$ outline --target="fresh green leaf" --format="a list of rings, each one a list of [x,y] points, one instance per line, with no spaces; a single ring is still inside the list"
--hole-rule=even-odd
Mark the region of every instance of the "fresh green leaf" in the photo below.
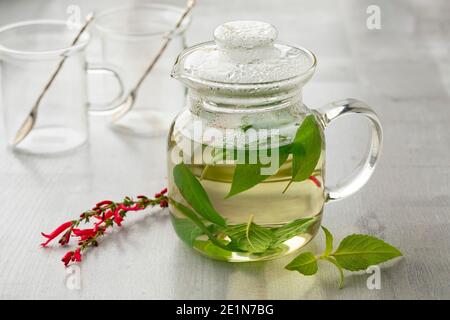
[[[195,176],[191,172],[188,167],[187,167],[182,163],[175,166],[173,170],[174,181],[177,187],[184,198],[198,214],[209,221],[217,224],[221,226],[226,226],[226,223],[222,216],[215,210],[207,194],[202,186]]]
[[[342,268],[352,271],[364,270],[368,268],[369,266],[378,264],[387,261],[396,257],[402,256],[402,253],[396,248],[377,238],[368,235],[354,234],[343,239],[335,252],[331,254],[337,261]]]
[[[321,227],[325,235],[326,245],[325,252],[324,250],[323,256],[327,256],[332,252],[333,248],[333,236],[329,230],[323,226]]]
[[[200,229],[201,229],[204,234],[206,234],[211,241],[213,243],[217,246],[221,247],[225,249],[225,245],[220,242],[210,230],[201,220],[194,211],[180,203],[174,200],[171,200],[171,204],[178,210],[188,218]]]
[[[340,278],[339,283],[339,287],[341,290],[344,286],[344,274],[343,269],[335,259],[331,257],[326,256],[322,256],[321,259],[325,260],[335,265],[339,272]]]
[[[291,147],[291,152],[293,156],[292,167],[292,179],[284,191],[286,191],[291,182],[295,181],[298,182],[309,178],[314,171],[316,167],[320,157],[322,149],[322,140],[321,131],[313,115],[308,115],[303,121],[297,132]]]
[[[270,164],[262,164],[259,162],[255,164],[238,164],[236,165],[230,190],[226,198],[236,195],[251,188],[267,179],[270,175],[261,175],[261,169],[265,167],[270,167]],[[289,155],[289,148],[285,146],[278,149],[279,155],[279,159],[277,168],[278,170],[287,159]]]
[[[204,234],[203,230],[197,225],[189,219],[177,218],[171,215],[171,219],[175,230],[180,239],[190,246],[193,246],[195,241],[200,235]]]
[[[226,198],[230,198],[230,197],[247,190],[251,188],[260,183],[270,176],[265,176],[261,175],[261,164],[237,164],[235,168],[231,187],[229,192]]]
[[[316,222],[316,218],[301,218],[303,219],[298,219],[291,222],[279,228],[273,229],[273,241],[270,247],[276,247],[280,245],[284,242],[292,238],[293,237],[303,233],[315,222]]]
[[[286,266],[284,267],[288,270],[293,271],[297,271],[302,274],[305,275],[311,275],[315,274],[318,270],[317,258],[310,252],[305,252],[300,254],[294,259]]]
[[[232,256],[232,252],[228,250],[222,248],[214,244],[210,241],[196,241],[194,245],[194,247],[204,253],[208,256],[215,259],[226,261]]]
[[[261,253],[266,251],[270,246],[272,242],[272,234],[270,229],[265,228],[253,223],[250,218],[249,223],[245,224],[240,224],[232,226],[227,229],[226,234],[230,237],[231,241],[227,247],[233,250],[233,249],[246,252],[257,253]]]
[[[200,229],[201,229],[204,234],[208,235],[208,237],[213,237],[213,235],[208,228],[202,221],[194,211],[180,203],[174,200],[171,200],[171,204],[179,211],[189,219]]]

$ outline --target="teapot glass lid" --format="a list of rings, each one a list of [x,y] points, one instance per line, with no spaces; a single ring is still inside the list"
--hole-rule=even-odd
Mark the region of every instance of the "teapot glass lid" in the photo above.
[[[316,63],[315,56],[308,50],[276,41],[278,33],[275,27],[268,23],[256,21],[235,21],[225,23],[217,27],[214,32],[214,41],[206,42],[190,48],[181,53],[174,68],[173,76],[199,84],[207,84],[211,86],[230,85],[262,85],[283,82],[300,84],[308,80],[313,74]]]

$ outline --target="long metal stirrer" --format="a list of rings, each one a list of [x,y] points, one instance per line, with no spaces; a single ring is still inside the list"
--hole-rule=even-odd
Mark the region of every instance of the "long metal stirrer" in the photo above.
[[[136,99],[137,93],[139,89],[143,82],[151,71],[166,49],[171,41],[174,32],[179,28],[194,6],[195,6],[196,2],[195,0],[188,0],[186,7],[176,24],[174,28],[169,32],[164,42],[160,48],[156,55],[152,60],[142,75],[139,79],[134,87],[130,92],[128,96],[119,108],[117,112],[113,116],[113,121],[117,121],[130,111],[134,104]]]
[[[17,132],[15,137],[13,141],[14,146],[20,143],[30,132],[33,128],[36,122],[37,117],[38,109],[42,100],[57,76],[64,64],[68,56],[64,56],[59,63],[57,67],[46,84],[44,88],[38,97],[27,117]],[[86,21],[72,42],[71,46],[75,45],[78,41],[83,33],[87,28],[94,18],[94,13],[89,13],[86,18]]]

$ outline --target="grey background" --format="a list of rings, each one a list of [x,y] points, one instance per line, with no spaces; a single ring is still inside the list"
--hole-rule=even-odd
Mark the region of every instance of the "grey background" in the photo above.
[[[360,192],[350,198],[326,206],[324,224],[340,239],[351,233],[368,233],[382,238],[400,248],[405,257],[381,267],[381,290],[367,290],[365,273],[346,274],[346,289],[338,290],[338,275],[331,265],[320,264],[317,276],[307,277],[282,269],[291,257],[266,263],[230,264],[209,260],[194,253],[177,239],[165,212],[137,214],[111,236],[105,237],[99,248],[89,252],[81,266],[82,290],[68,290],[65,285],[66,272],[59,260],[66,249],[57,248],[39,249],[40,231],[48,231],[105,198],[120,200],[124,195],[152,194],[166,185],[165,156],[165,138],[141,139],[120,135],[106,128],[100,119],[92,118],[90,124],[90,143],[79,151],[65,156],[42,158],[14,154],[6,150],[4,138],[0,140],[0,298],[122,298],[201,299],[216,298],[239,299],[362,299],[450,298],[450,184],[450,98],[450,2],[442,0],[432,1],[312,1],[200,0],[188,36],[189,45],[211,39],[214,26],[229,20],[244,19],[266,20],[277,26],[282,40],[299,44],[312,50],[318,57],[317,73],[303,91],[307,106],[318,107],[337,98],[356,97],[374,106],[384,126],[385,142],[382,159],[372,179]],[[327,130],[327,182],[332,183],[351,171],[361,156],[367,138],[366,123],[348,118],[335,124]],[[101,9],[123,3],[119,1],[20,1],[0,1],[0,24],[35,18],[65,18],[67,5],[79,4],[84,14],[93,9]],[[371,3],[381,7],[381,30],[366,29],[366,9]],[[323,237],[319,236],[308,247],[318,252],[323,246]]]

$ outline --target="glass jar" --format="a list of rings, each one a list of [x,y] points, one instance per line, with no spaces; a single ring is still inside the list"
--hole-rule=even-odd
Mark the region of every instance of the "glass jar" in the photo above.
[[[85,30],[76,44],[70,45],[78,34],[80,26],[71,26],[66,21],[52,20],[34,20],[16,23],[0,27],[0,47],[1,103],[5,127],[4,137],[12,150],[31,154],[46,155],[64,153],[82,146],[88,140],[88,109],[93,110],[99,108],[97,104],[88,101],[88,78],[96,74],[104,74],[116,79],[119,88],[123,88],[123,82],[116,71],[110,67],[98,64],[86,64],[85,52],[90,40],[90,34]],[[34,106],[39,102],[38,109],[34,112],[35,122],[31,129],[20,142],[16,142],[17,137]],[[103,105],[112,107],[123,90],[116,90],[115,97]],[[58,68],[60,68],[43,96],[44,90]]]
[[[379,158],[382,140],[381,126],[375,113],[364,103],[351,99],[334,102],[319,110],[311,110],[302,101],[301,89],[314,73],[316,58],[309,50],[276,41],[278,31],[270,24],[254,21],[234,21],[219,26],[214,33],[215,41],[203,43],[187,49],[178,56],[172,75],[188,87],[187,107],[176,118],[170,130],[168,142],[168,166],[170,209],[173,225],[178,236],[190,246],[209,257],[232,262],[252,261],[273,259],[298,250],[311,240],[319,229],[325,203],[343,198],[359,190],[369,179]],[[341,116],[351,114],[362,115],[368,119],[372,129],[371,145],[365,159],[346,182],[334,187],[325,187],[325,151],[324,130],[328,123]]]
[[[99,13],[94,22],[95,38],[99,43],[100,59],[101,64],[113,66],[119,73],[124,81],[124,89],[122,97],[115,103],[118,108],[108,105],[111,112],[112,128],[131,135],[147,137],[166,135],[172,119],[180,110],[185,101],[185,91],[182,85],[170,78],[169,73],[176,55],[185,48],[185,33],[190,23],[190,17],[186,17],[183,24],[171,34],[172,40],[151,72],[145,79],[136,95],[133,106],[124,117],[114,118],[123,111],[120,105],[124,105],[149,64],[157,54],[169,33],[176,24],[183,12],[184,8],[163,4],[150,3],[150,4],[135,4],[111,8]],[[94,55],[92,59],[99,60]],[[105,108],[99,108],[100,113]],[[170,92],[169,97],[165,92]]]

